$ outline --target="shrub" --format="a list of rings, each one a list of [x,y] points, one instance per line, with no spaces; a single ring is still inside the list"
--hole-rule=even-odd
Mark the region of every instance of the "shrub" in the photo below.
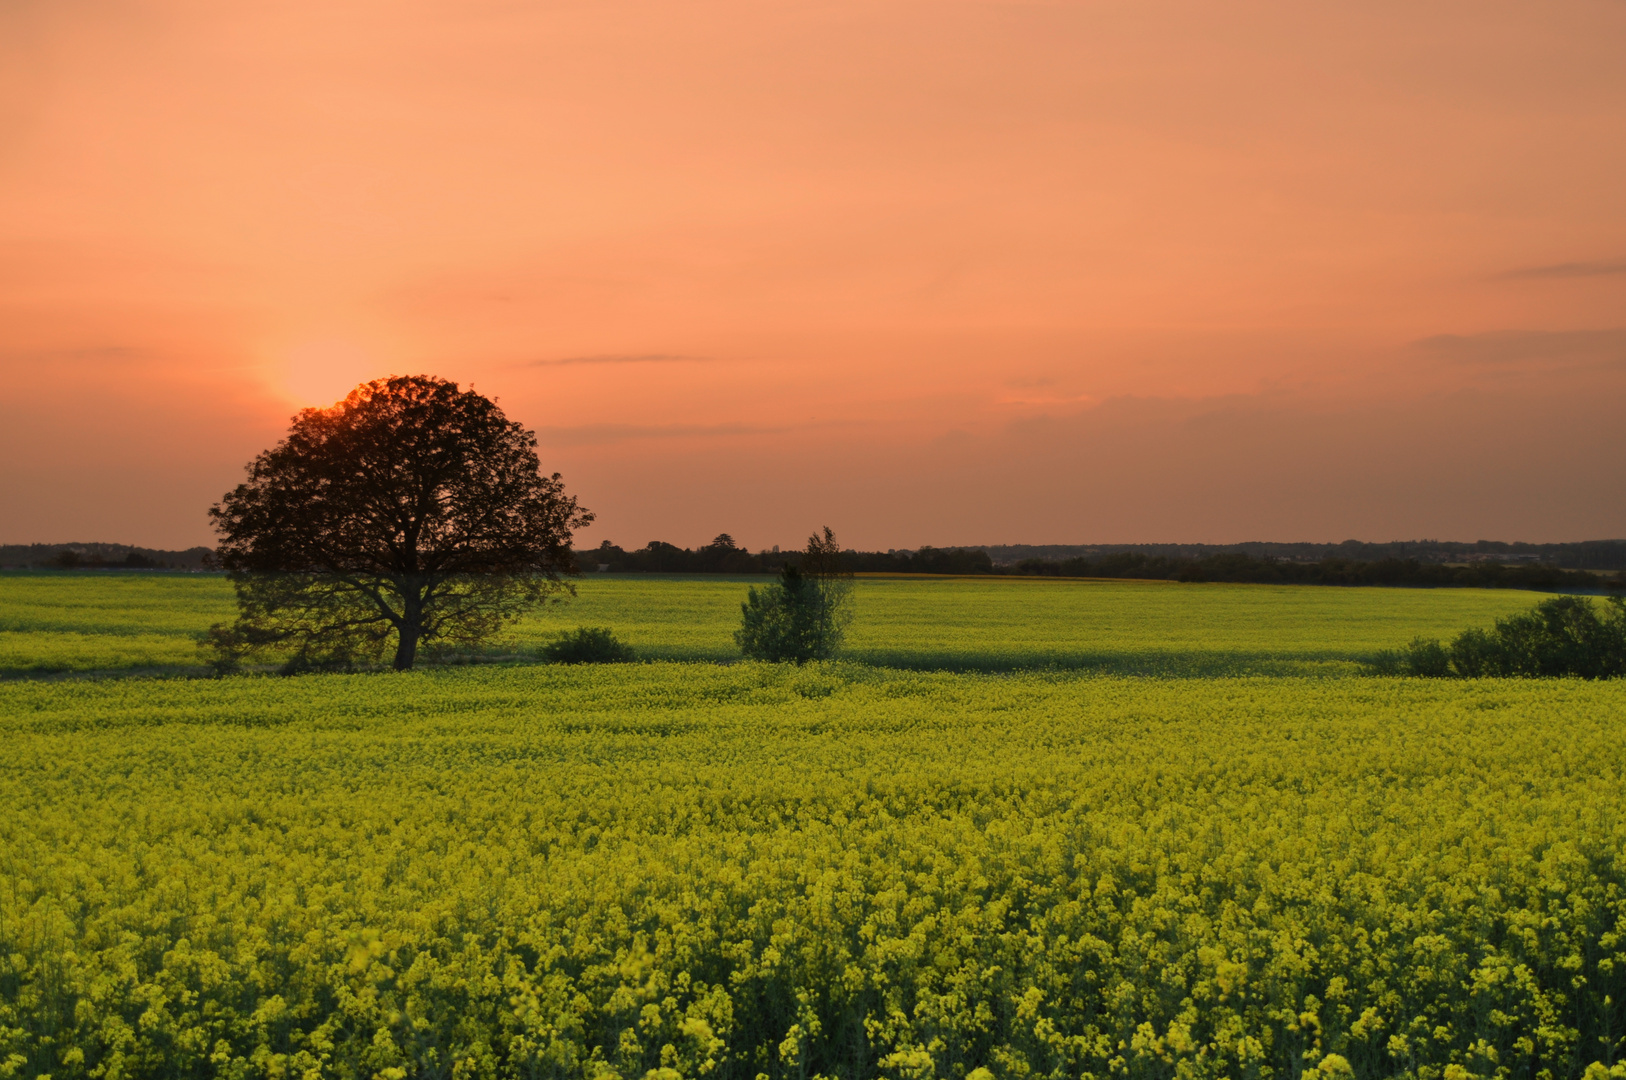
[[[541,654],[546,661],[557,663],[605,663],[628,662],[635,659],[634,651],[615,637],[611,629],[603,627],[579,627],[572,631],[564,633],[556,640],[543,647]]]
[[[1492,630],[1470,629],[1458,635],[1447,648],[1437,640],[1416,639],[1404,649],[1380,654],[1371,666],[1377,673],[1433,677],[1533,677],[1576,676],[1596,679],[1626,675],[1626,597],[1609,596],[1602,612],[1587,596],[1556,596],[1543,601],[1530,611],[1498,620]]]
[[[1454,675],[1467,678],[1490,677],[1505,673],[1509,665],[1503,641],[1496,632],[1475,628],[1463,632],[1452,642],[1449,651],[1450,670],[1436,673],[1440,675]]]
[[[1379,674],[1424,677],[1444,677],[1451,674],[1451,658],[1447,648],[1438,640],[1418,637],[1402,650],[1387,650],[1376,657],[1373,665]]]
[[[801,574],[795,566],[786,565],[778,581],[761,589],[751,588],[742,606],[742,625],[735,638],[746,657],[774,662],[791,661],[801,664],[813,659],[829,659],[839,648],[843,632],[833,609],[815,581]]]
[[[811,535],[798,565],[786,564],[777,582],[760,590],[752,587],[742,605],[742,627],[734,636],[746,657],[776,662],[791,661],[801,664],[814,659],[829,659],[839,650],[851,615],[852,575],[843,568],[843,553],[830,528],[826,526],[821,534]]]

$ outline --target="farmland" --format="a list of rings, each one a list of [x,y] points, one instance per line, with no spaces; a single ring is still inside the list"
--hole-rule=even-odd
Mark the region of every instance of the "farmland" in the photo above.
[[[851,659],[817,666],[722,664],[743,582],[605,579],[519,628],[510,654],[574,624],[610,625],[654,662],[594,668],[495,663],[394,674],[219,679],[12,677],[0,696],[0,1076],[870,1077],[1067,1076],[1282,1078],[1618,1077],[1626,1019],[1626,684],[1556,680],[1436,682],[1354,676],[1359,657],[1417,634],[1442,634],[1530,605],[1530,595],[1223,586],[874,580],[862,582]],[[193,635],[231,610],[218,578],[46,576],[0,577],[10,671],[182,671],[195,662]]]
[[[879,578],[858,582],[859,617],[848,643],[847,656],[862,662],[902,667],[989,670],[1052,666],[1130,674],[1347,673],[1372,652],[1402,644],[1417,635],[1442,636],[1530,607],[1536,596],[1518,591],[1350,589],[1257,585],[1194,585],[1159,582]],[[0,574],[0,673],[65,671],[183,671],[202,662],[195,641],[211,624],[233,618],[230,587],[222,577],[208,575]],[[719,661],[739,658],[732,638],[746,586],[765,578],[587,576],[574,601],[550,605],[518,626],[496,654],[524,654],[559,631],[581,624],[609,626],[647,659]]]

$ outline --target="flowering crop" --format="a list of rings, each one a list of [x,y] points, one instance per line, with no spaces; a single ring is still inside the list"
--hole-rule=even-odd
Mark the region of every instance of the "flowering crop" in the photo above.
[[[1049,580],[945,580],[928,579],[861,579],[855,584],[855,617],[843,656],[875,664],[930,669],[1004,670],[1045,666],[1150,674],[1350,673],[1375,653],[1418,635],[1440,637],[1530,608],[1537,596],[1510,590],[1433,590]],[[205,671],[197,642],[214,622],[229,622],[235,614],[230,586],[213,574],[0,574],[0,674],[54,671]],[[642,657],[675,660],[733,660],[741,656],[733,637],[748,587],[767,578],[586,576],[576,599],[540,609],[494,650],[498,655],[532,655],[564,631],[583,625],[608,627]]]
[[[229,621],[235,613],[231,591],[223,576],[201,574],[74,572],[24,573],[0,573],[0,673],[171,669],[199,665],[197,642],[213,622]]]
[[[0,1075],[68,1077],[945,1077],[1326,1078],[1617,1077],[1626,1025],[1626,683],[1290,678],[1147,679],[1066,674],[915,673],[859,665],[655,665],[478,667],[395,675],[0,683]]]

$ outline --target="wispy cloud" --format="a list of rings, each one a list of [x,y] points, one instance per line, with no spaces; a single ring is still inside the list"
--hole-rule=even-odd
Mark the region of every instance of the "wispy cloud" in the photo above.
[[[151,358],[153,354],[147,350],[132,346],[108,345],[39,350],[8,350],[0,353],[0,360],[22,362],[129,363]]]
[[[1031,395],[1007,395],[995,399],[995,404],[1033,406],[1095,404],[1100,400],[1092,395],[1055,395],[1033,394]]]
[[[1571,262],[1515,269],[1496,276],[1502,279],[1558,279],[1626,275],[1626,258],[1613,260]]]
[[[649,425],[619,424],[543,427],[536,430],[539,443],[551,446],[600,445],[650,439],[730,437],[781,433],[790,429],[780,426],[763,426],[735,423],[710,425],[684,424]]]
[[[1438,335],[1415,342],[1416,346],[1460,363],[1489,365],[1522,363],[1536,361],[1581,361],[1592,360],[1615,361],[1626,359],[1626,328],[1577,331],[1498,331],[1467,335]]]
[[[592,355],[534,360],[526,362],[525,366],[610,365],[664,363],[698,363],[709,362],[710,358],[704,357],[673,354],[598,354]]]

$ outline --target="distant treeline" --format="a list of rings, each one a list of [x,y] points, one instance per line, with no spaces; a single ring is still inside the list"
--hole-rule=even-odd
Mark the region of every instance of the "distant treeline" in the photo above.
[[[844,568],[858,573],[1055,576],[1214,582],[1379,586],[1518,588],[1626,588],[1626,576],[1603,577],[1587,570],[1562,568],[1535,562],[1474,562],[1453,565],[1411,558],[1384,557],[1370,560],[1331,556],[1314,562],[1293,561],[1238,552],[1213,552],[1197,556],[1121,551],[1066,558],[1026,558],[1013,563],[997,563],[988,548],[923,548],[913,551],[865,552],[850,550],[843,553]],[[692,550],[657,540],[631,552],[609,542],[577,554],[585,571],[680,573],[773,573],[799,560],[799,552],[749,552],[724,533],[709,544]]]
[[[1033,558],[1056,561],[1124,554],[1199,560],[1217,555],[1242,554],[1263,560],[1319,563],[1330,560],[1369,562],[1414,560],[1421,563],[1504,563],[1518,565],[1530,563],[1573,569],[1626,571],[1626,540],[1606,540],[1547,544],[1489,541],[1463,542],[1424,540],[1372,543],[1350,540],[1335,544],[1254,542],[1225,545],[1189,544],[1050,545],[968,545],[968,549],[986,551],[996,565],[1014,565]]]
[[[1302,544],[1033,546],[1015,545],[843,553],[844,568],[859,573],[1056,576],[1211,582],[1549,589],[1554,588],[1626,588],[1626,572],[1607,577],[1589,571],[1626,569],[1626,540],[1545,545],[1419,541],[1372,545],[1351,541],[1335,545]],[[799,563],[800,552],[748,551],[725,534],[693,550],[657,540],[631,551],[609,542],[577,553],[582,570],[612,572],[770,574]],[[106,543],[0,545],[0,567],[43,569],[208,569],[212,549],[201,547],[175,551]]]
[[[1126,553],[1061,560],[1028,559],[1011,566],[997,567],[996,573],[1213,582],[1264,583],[1364,586],[1461,587],[1542,589],[1557,588],[1626,588],[1626,577],[1618,574],[1606,579],[1588,570],[1571,570],[1537,564],[1484,563],[1453,565],[1392,558],[1367,561],[1332,557],[1313,563],[1289,562],[1236,553],[1184,558]]]
[[[121,544],[92,543],[0,545],[0,567],[32,569],[119,569],[142,570],[164,569],[193,571],[207,569],[212,548],[196,547],[180,551],[153,549]]]
[[[605,540],[598,548],[576,552],[583,571],[678,573],[778,573],[786,564],[800,567],[801,551],[762,551],[754,554],[736,544],[726,532],[698,549],[686,549],[661,541],[652,541],[639,549],[628,551]],[[986,553],[972,549],[939,549],[925,547],[913,552],[842,552],[843,569],[850,571],[949,574],[985,574],[995,572],[994,564]]]

